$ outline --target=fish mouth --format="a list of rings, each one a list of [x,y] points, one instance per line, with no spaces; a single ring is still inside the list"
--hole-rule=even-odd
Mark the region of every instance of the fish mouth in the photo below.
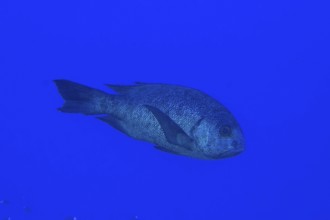
[[[239,155],[241,153],[242,153],[243,150],[227,150],[229,151],[225,151],[217,154],[211,155],[205,155],[209,158],[214,159],[222,159],[231,157]]]
[[[212,159],[220,159],[227,158],[239,155],[241,153],[244,151],[244,144],[239,142],[235,140],[231,142],[230,149],[227,149],[217,153],[211,154],[206,154],[204,155]]]
[[[218,156],[221,158],[226,158],[236,156],[240,154],[240,152],[241,154],[243,150],[236,150],[232,151],[234,150],[230,150],[228,151],[227,151],[223,153],[222,153]]]

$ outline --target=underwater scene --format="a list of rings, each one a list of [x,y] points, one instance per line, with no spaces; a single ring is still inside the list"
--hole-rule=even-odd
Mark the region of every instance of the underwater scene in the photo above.
[[[178,1],[125,0],[121,1],[87,0],[76,1],[2,0],[0,6],[0,220],[243,220],[330,220],[330,210],[330,6],[327,1],[314,1],[280,0],[276,1],[208,0]]]

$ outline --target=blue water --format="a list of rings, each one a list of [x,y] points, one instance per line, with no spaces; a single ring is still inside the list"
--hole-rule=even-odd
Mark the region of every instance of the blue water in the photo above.
[[[146,0],[128,1],[33,1],[5,0],[0,2],[0,207],[0,219],[23,220],[135,220],[238,220],[245,219],[262,220],[295,219],[330,220],[330,52],[330,8],[326,1],[292,1],[288,0],[266,1],[208,1],[150,1]],[[52,79],[67,79],[109,91],[103,84],[108,83],[129,84],[137,81],[171,83],[197,88],[209,94],[227,106],[239,121],[246,138],[246,151],[237,157],[213,161],[200,160],[164,153],[154,149],[152,145],[129,138],[102,122],[82,115],[66,114],[56,111],[64,103],[53,84]]]

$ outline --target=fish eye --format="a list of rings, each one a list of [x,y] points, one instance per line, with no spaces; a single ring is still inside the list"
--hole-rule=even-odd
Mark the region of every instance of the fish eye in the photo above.
[[[229,125],[225,125],[221,127],[220,130],[220,135],[226,137],[231,136],[232,132],[232,130],[230,126]]]

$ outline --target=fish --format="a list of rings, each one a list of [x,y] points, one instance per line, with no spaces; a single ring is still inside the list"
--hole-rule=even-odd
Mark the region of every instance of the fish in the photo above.
[[[63,79],[59,79],[54,82],[60,94],[64,100],[64,104],[58,110],[65,113],[78,113],[96,118],[108,124],[117,130],[132,138],[150,143],[157,149],[168,153],[200,159],[209,160],[221,159],[231,157],[239,154],[245,150],[245,141],[241,127],[231,112],[225,106],[215,99],[203,92],[193,88],[178,85],[161,83],[147,83],[137,82],[131,85],[127,85],[105,84],[114,92],[110,93],[68,80]]]

